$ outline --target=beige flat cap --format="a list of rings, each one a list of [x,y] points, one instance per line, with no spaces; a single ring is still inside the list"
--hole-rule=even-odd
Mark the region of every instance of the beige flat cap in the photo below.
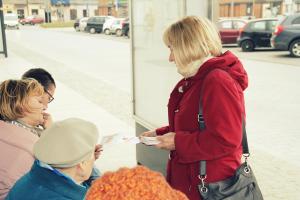
[[[37,159],[50,165],[57,168],[65,168],[72,167],[81,162],[90,158],[94,152],[98,139],[98,131],[96,126],[92,123],[81,119],[75,118],[70,118],[65,120],[54,123],[52,126],[43,132],[41,138],[35,143],[34,148],[34,155]]]

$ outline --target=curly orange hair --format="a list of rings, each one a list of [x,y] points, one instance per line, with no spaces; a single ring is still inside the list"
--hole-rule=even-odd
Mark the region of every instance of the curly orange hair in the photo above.
[[[102,177],[95,181],[87,193],[86,200],[147,200],[188,200],[188,198],[182,193],[178,191],[171,188],[160,173],[152,171],[145,167],[141,166],[136,167],[131,169],[127,168],[122,168],[115,172],[109,172],[105,173]]]

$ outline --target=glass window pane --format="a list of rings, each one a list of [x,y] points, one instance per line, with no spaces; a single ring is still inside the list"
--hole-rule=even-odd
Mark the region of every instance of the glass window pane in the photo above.
[[[221,28],[224,29],[232,29],[232,21],[225,21],[221,23]]]
[[[299,24],[300,26],[300,17],[297,18],[292,21],[292,24]]]
[[[241,21],[234,21],[233,25],[234,29],[240,29],[244,27],[245,26],[245,22]]]
[[[252,27],[253,27],[254,30],[259,31],[265,31],[266,29],[266,22],[264,21],[261,21],[253,23]]]

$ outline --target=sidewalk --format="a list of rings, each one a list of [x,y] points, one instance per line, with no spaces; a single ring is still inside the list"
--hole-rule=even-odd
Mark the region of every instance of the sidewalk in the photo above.
[[[100,134],[99,143],[103,136],[115,133],[123,133],[131,135],[135,135],[134,128],[121,121],[97,105],[75,91],[71,89],[63,83],[56,80],[57,89],[55,95],[55,100],[49,105],[48,112],[52,114],[54,121],[65,119],[71,117],[77,117],[94,122],[98,127]],[[102,173],[109,170],[115,170],[121,167],[127,166],[130,167],[136,165],[136,160],[135,145],[127,144],[113,146],[109,146],[105,148],[100,157],[96,162],[96,165]],[[8,79],[18,79],[27,70],[34,67],[39,67],[19,57],[12,52],[8,52],[10,57],[6,58],[0,57],[0,81]],[[68,77],[68,74],[64,75]]]
[[[300,174],[299,172],[300,160],[296,158],[299,156],[299,149],[300,139],[299,134],[300,124],[296,122],[300,121],[299,92],[299,68],[275,63],[265,66],[267,63],[243,59],[243,62],[247,69],[250,79],[250,85],[245,94],[247,111],[247,129],[249,145],[251,156],[249,160],[264,196],[266,200],[277,200],[281,199],[290,200],[295,200],[300,199],[300,195],[297,190],[297,187],[300,183]],[[106,84],[99,88],[99,80],[89,80],[79,72],[75,72],[69,67],[65,65],[57,65],[57,67],[52,67],[55,71],[57,86],[55,97],[55,101],[49,105],[48,111],[52,114],[55,120],[59,120],[71,117],[78,117],[92,121],[99,127],[101,136],[119,132],[134,135],[134,128],[114,116],[122,114],[120,112],[113,115],[100,106],[102,101],[98,101],[98,104],[91,102],[95,98],[105,98],[97,94],[97,90],[105,90]],[[96,166],[103,172],[117,169],[123,166],[134,166],[136,163],[136,158],[135,145],[117,145],[106,148],[100,158],[96,161]],[[27,55],[25,60],[11,52],[8,52],[10,56],[6,59],[0,57],[0,81],[10,78],[19,78],[23,72],[33,67],[41,67],[33,65]],[[126,100],[123,104],[117,105],[121,99],[110,98],[104,102],[109,102],[109,106],[115,106],[117,111],[121,107],[128,104]],[[54,63],[43,57],[38,57],[34,54],[30,54],[30,56],[43,61],[47,63],[50,68]],[[96,86],[86,91],[89,87],[80,88],[73,85],[82,85],[86,79],[86,84]],[[107,90],[103,94],[108,94],[112,91]],[[67,78],[62,78],[58,76],[64,76]],[[24,54],[29,53],[24,50]],[[43,62],[35,62],[39,64]]]

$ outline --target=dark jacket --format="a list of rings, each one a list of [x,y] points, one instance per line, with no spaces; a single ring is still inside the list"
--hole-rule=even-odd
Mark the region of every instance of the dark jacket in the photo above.
[[[248,84],[247,74],[239,60],[230,52],[229,51],[218,57],[210,59],[203,64],[195,76],[186,79],[182,79],[175,87],[170,96],[168,107],[168,111],[169,125],[156,130],[157,134],[160,135],[170,132],[175,132],[175,151],[171,152],[167,170],[167,179],[171,186],[185,193],[190,200],[199,200],[200,196],[197,187],[199,183],[199,160],[207,160],[207,182],[213,182],[225,179],[233,175],[235,171],[239,166],[241,161],[242,148],[241,144],[242,136],[242,120],[245,116],[244,99],[243,92],[246,88]],[[205,121],[206,129],[200,132],[197,116],[199,109],[200,93],[202,97],[203,116]]]
[[[42,167],[37,164],[35,161],[30,171],[20,179],[18,180],[11,190],[5,200],[67,200],[83,200],[87,191],[85,187],[78,185],[65,177],[61,176],[48,169]]]

